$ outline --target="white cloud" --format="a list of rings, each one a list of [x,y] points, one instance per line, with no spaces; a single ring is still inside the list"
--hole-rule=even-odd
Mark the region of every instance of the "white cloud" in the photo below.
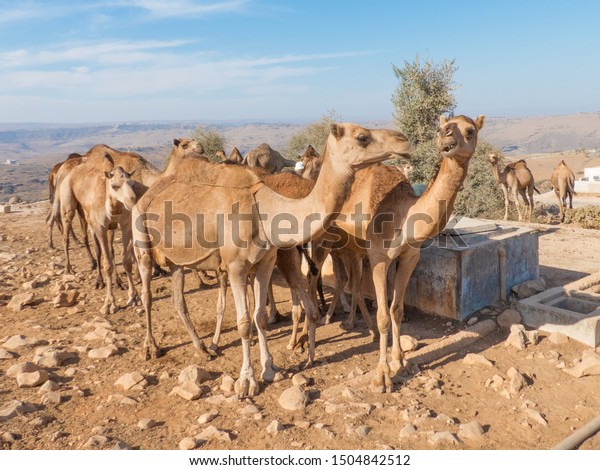
[[[204,16],[212,14],[236,12],[244,10],[248,4],[250,0],[238,0],[216,1],[209,2],[205,1],[178,0],[174,1],[154,0],[124,0],[117,3],[121,6],[133,6],[145,10],[154,18],[183,17],[195,17]]]

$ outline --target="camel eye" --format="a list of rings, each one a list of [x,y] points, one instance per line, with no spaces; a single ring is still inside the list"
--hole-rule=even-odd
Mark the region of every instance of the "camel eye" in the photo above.
[[[365,134],[359,134],[356,138],[358,142],[362,145],[366,145],[369,141],[369,136]]]
[[[120,187],[119,185],[115,184],[111,184],[111,188],[116,191],[118,191]]]
[[[469,127],[468,129],[467,127],[466,133],[468,137],[472,137],[475,133],[475,128],[473,127]]]

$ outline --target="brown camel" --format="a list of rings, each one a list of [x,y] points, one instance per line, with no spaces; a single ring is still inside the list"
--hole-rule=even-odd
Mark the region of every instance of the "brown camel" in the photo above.
[[[485,116],[479,116],[475,121],[465,116],[457,116],[447,119],[442,115],[437,135],[437,149],[441,156],[438,172],[428,186],[422,196],[418,197],[403,172],[385,165],[375,165],[356,173],[349,197],[340,211],[340,216],[328,232],[344,244],[347,240],[349,246],[361,253],[366,253],[370,262],[377,303],[377,323],[380,345],[380,356],[373,385],[380,391],[391,391],[393,387],[392,378],[405,372],[409,365],[405,360],[400,345],[400,326],[404,313],[404,295],[409,280],[419,259],[421,246],[427,239],[440,233],[449,219],[457,194],[461,188],[467,173],[469,162],[476,149],[478,131],[484,126]],[[398,259],[398,267],[394,275],[394,285],[392,303],[388,308],[387,274],[391,264]],[[387,347],[390,318],[392,325],[392,362],[387,362]],[[360,293],[360,283],[355,282],[352,289]]]
[[[498,165],[498,155],[494,154],[490,154],[488,159],[491,164],[494,177],[500,185],[504,195],[505,207],[505,211],[504,220],[508,220],[509,194],[509,188],[512,193],[514,202],[518,212],[518,220],[522,222],[525,218],[530,223],[534,205],[533,196],[534,190],[539,193],[535,187],[533,175],[527,166],[525,160],[521,160],[507,164],[501,173]],[[518,195],[522,197],[526,207],[525,213],[525,217],[522,217]]]
[[[254,319],[258,332],[263,380],[272,381],[279,378],[266,342],[266,294],[278,248],[288,248],[307,242],[322,233],[330,225],[343,203],[356,170],[398,154],[406,154],[410,147],[405,137],[396,131],[366,129],[354,124],[332,124],[325,152],[321,174],[310,194],[299,200],[284,198],[268,188],[255,173],[239,165],[217,165],[200,161],[183,160],[176,174],[159,179],[140,200],[133,211],[135,249],[143,285],[142,298],[146,312],[147,332],[144,347],[146,357],[157,354],[158,349],[151,330],[151,263],[153,258],[172,271],[174,305],[186,325],[196,348],[209,352],[191,325],[183,293],[185,267],[227,271],[235,302],[238,328],[242,343],[243,358],[239,377],[234,387],[239,397],[256,395],[258,388],[250,358],[250,319],[246,299],[247,275],[254,275],[255,312]],[[311,308],[310,296],[303,294],[309,326],[309,366],[314,359],[316,308]],[[194,231],[192,219],[197,226]]]
[[[215,154],[218,159],[224,162],[231,162],[239,164],[243,164],[244,160],[243,157],[237,148],[238,147],[234,147],[229,157],[227,157],[224,150],[218,150]]]
[[[129,285],[128,305],[135,305],[138,301],[132,277],[133,254],[131,240],[131,210],[137,199],[134,189],[134,183],[127,172],[119,166],[115,167],[112,159],[108,154],[100,158],[97,154],[88,158],[86,162],[74,168],[58,188],[58,194],[61,219],[64,226],[63,234],[66,262],[65,268],[67,273],[73,273],[69,255],[69,230],[76,211],[81,207],[84,211],[97,245],[97,260],[101,259],[107,281],[105,302],[101,310],[103,314],[116,312],[118,308],[115,302],[112,286],[112,278],[115,268],[114,259],[108,235],[109,228],[115,228],[118,224],[122,230],[123,253],[123,262]]]
[[[564,161],[563,159],[553,170],[550,180],[554,191],[558,199],[559,203],[561,222],[564,222],[565,218],[566,201],[567,195],[569,199],[569,208],[572,208],[572,200],[574,195],[576,194],[574,190],[575,178],[574,174]]]
[[[304,153],[300,156],[299,161],[303,163],[303,168],[301,172],[301,176],[306,179],[312,180],[316,180],[320,171],[321,165],[321,157],[319,153],[315,150],[313,146],[309,144],[307,148]]]
[[[285,159],[277,150],[272,149],[268,144],[264,143],[249,152],[244,160],[247,165],[252,168],[259,167],[264,169],[271,173],[280,172],[285,167],[294,167],[296,162],[291,160]]]

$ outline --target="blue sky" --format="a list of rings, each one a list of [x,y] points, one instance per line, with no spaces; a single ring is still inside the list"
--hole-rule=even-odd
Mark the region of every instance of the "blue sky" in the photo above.
[[[391,119],[393,109],[390,99],[397,82],[391,67],[419,57],[436,61],[456,59],[457,113],[494,116],[525,116],[600,111],[600,2],[579,0],[559,1],[408,1],[300,0],[292,2],[264,0],[194,0],[0,1],[0,122],[89,122],[145,120],[315,120],[332,109],[345,120]]]

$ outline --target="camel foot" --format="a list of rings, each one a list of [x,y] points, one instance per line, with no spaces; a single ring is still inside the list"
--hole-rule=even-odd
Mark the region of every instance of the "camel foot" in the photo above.
[[[106,286],[102,278],[98,278],[96,281],[95,285],[95,289],[97,290],[104,289]]]
[[[158,347],[154,339],[150,340],[146,339],[143,347],[141,353],[141,358],[144,360],[156,359],[162,356],[164,352]]]
[[[117,287],[121,290],[127,290],[127,288],[125,284],[120,278],[119,276],[116,276],[115,282]]]
[[[348,331],[353,331],[355,326],[354,323],[354,321],[347,320],[342,322],[341,322],[340,326],[343,330]]]
[[[273,324],[281,322],[286,320],[286,317],[279,312],[280,311],[275,311],[275,314],[269,316],[267,323],[269,324]]]
[[[156,265],[153,271],[152,278],[154,278],[163,277],[168,275],[168,272],[157,266]]]
[[[115,314],[119,309],[118,305],[113,301],[114,302],[108,302],[103,305],[100,311],[101,315],[107,315],[108,313],[113,314]]]
[[[68,274],[74,275],[76,274],[71,265],[67,265],[66,267],[65,265],[65,272]]]
[[[207,347],[207,350],[209,354],[213,354],[214,352],[214,357],[217,357],[218,355],[218,345],[214,343],[210,342],[212,343]]]
[[[318,320],[318,324],[321,325],[326,325],[332,322],[332,316],[325,315],[325,316]]]
[[[259,390],[258,384],[253,375],[253,372],[250,372],[240,377],[235,383],[234,388],[236,395],[240,398],[252,397],[257,395]]]
[[[374,390],[379,393],[391,393],[393,390],[393,384],[390,375],[390,368],[387,363],[379,363],[376,370],[376,376],[372,382],[372,386]]]
[[[263,381],[268,382],[279,382],[285,378],[284,372],[282,368],[278,367],[271,363],[264,369],[261,376]]]
[[[130,307],[141,306],[142,304],[141,300],[140,299],[137,294],[133,294],[133,295],[129,297],[126,307],[128,308]]]
[[[96,260],[92,260],[91,264],[90,271],[95,271],[97,269],[98,265]]]

